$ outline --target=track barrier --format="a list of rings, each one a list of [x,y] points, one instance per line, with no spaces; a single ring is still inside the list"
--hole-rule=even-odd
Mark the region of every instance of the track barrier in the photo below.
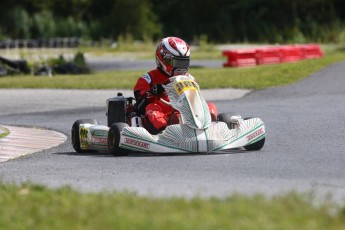
[[[304,54],[303,56],[302,50],[300,46],[284,46],[280,48],[280,50],[282,57],[282,62],[290,62],[302,60],[304,59]]]
[[[227,57],[227,62],[222,64],[225,67],[240,67],[261,65],[270,64],[275,64],[289,62],[293,62],[308,59],[320,58],[323,57],[323,53],[319,45],[315,44],[308,44],[304,45],[296,45],[276,46],[253,49],[233,50],[223,50],[222,54]]]
[[[229,50],[231,51],[223,51],[223,55],[227,56],[228,58],[228,62],[223,65],[225,66],[237,67],[244,66],[255,66],[256,64],[256,55],[254,50],[243,50],[233,51]]]
[[[319,58],[323,57],[323,53],[319,45],[312,44],[310,45],[305,45],[301,47],[305,59],[310,59]]]
[[[281,63],[281,56],[282,56],[279,48],[275,48],[274,47],[270,48],[261,48],[256,50],[256,61],[257,65],[270,64],[274,64]]]

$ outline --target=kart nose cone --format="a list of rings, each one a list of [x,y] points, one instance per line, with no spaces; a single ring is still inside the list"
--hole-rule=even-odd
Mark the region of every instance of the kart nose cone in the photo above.
[[[195,124],[195,128],[200,129],[205,128],[205,109],[200,98],[199,94],[194,90],[187,90],[189,91],[185,91],[185,94],[189,104],[191,115],[192,113],[193,123]]]

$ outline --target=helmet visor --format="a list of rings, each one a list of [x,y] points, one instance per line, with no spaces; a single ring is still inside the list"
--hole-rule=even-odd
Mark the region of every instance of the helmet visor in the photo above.
[[[177,59],[173,59],[173,66],[176,68],[184,69],[188,69],[190,64],[190,59],[188,58],[175,58]]]
[[[168,64],[172,66],[174,67],[172,68],[187,69],[188,69],[190,64],[190,60],[189,57],[187,58],[166,58],[165,60],[166,64]]]

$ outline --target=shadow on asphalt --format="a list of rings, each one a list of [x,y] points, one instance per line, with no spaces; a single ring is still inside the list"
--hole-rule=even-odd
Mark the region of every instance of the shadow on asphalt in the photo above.
[[[94,151],[84,152],[86,153],[68,152],[57,152],[52,154],[61,155],[77,156],[98,157],[103,157],[120,158],[141,157],[167,157],[182,156],[180,157],[187,156],[198,156],[209,155],[207,156],[216,155],[224,155],[233,154],[248,153],[248,151],[247,150],[239,149],[231,149],[233,150],[228,150],[219,152],[197,153],[148,153],[136,152],[132,152],[126,156],[114,156],[110,153],[106,153]]]

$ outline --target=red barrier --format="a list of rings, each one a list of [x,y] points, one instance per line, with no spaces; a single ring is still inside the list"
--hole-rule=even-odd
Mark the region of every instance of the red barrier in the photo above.
[[[282,46],[280,49],[282,60],[282,62],[287,62],[298,61],[304,59],[304,55],[300,46]]]
[[[236,51],[231,50],[227,51],[223,51],[223,55],[226,56],[227,56],[228,60],[226,64],[225,62],[223,65],[225,67],[231,67],[250,66],[255,66],[256,64],[256,54],[255,50],[240,50]]]
[[[221,53],[228,58],[227,62],[222,65],[225,67],[229,67],[252,66],[266,64],[274,64],[284,62],[289,62],[302,60],[307,59],[319,58],[323,57],[323,53],[319,45],[313,44],[308,45],[300,45],[282,46],[278,46],[254,49],[252,50],[225,50]]]
[[[323,57],[323,53],[319,45],[312,44],[310,45],[305,45],[301,46],[302,51],[304,55],[305,59],[310,59],[319,58]]]
[[[269,47],[268,48],[264,48],[258,49],[256,51],[257,64],[259,65],[266,64],[276,64],[281,62],[281,53],[279,48]]]

